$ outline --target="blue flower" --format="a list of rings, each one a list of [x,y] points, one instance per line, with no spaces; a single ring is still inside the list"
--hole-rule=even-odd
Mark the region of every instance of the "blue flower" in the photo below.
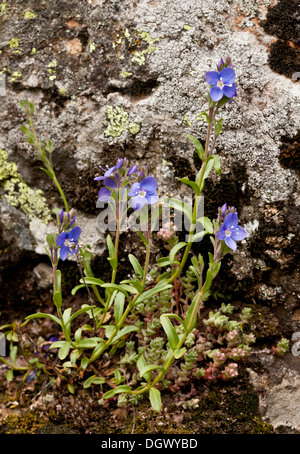
[[[122,158],[123,159],[119,159],[116,165],[106,170],[102,168],[102,169],[105,172],[103,176],[101,176],[94,178],[94,180],[99,181],[105,180],[104,179],[109,177],[114,176],[115,171],[122,167],[124,159]]]
[[[147,204],[151,205],[157,202],[159,198],[156,193],[157,185],[157,181],[152,176],[147,176],[139,183],[134,183],[131,187],[128,194],[131,198],[131,206],[134,210],[138,210],[143,208]]]
[[[213,101],[216,102],[222,99],[224,96],[230,99],[236,96],[236,87],[234,83],[235,77],[235,72],[233,68],[229,67],[224,67],[220,72],[216,71],[211,71],[206,74],[206,80],[211,87],[210,92],[210,96]]]
[[[64,261],[67,257],[69,253],[73,255],[77,252],[79,247],[77,241],[81,233],[81,229],[77,226],[76,226],[68,232],[64,232],[60,233],[56,239],[56,243],[60,248],[60,258]]]
[[[225,240],[225,244],[231,249],[235,251],[237,247],[236,241],[240,241],[244,239],[247,235],[247,233],[242,227],[238,225],[238,216],[236,212],[231,212],[226,215],[224,222],[221,227],[217,233],[217,237],[220,241]]]

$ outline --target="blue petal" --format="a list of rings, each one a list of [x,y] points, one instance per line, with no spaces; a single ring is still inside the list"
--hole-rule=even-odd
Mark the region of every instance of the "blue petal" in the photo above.
[[[217,233],[217,238],[222,241],[223,240],[225,239],[225,229],[223,224],[220,229]]]
[[[103,187],[98,193],[98,200],[104,202],[105,202],[109,199],[111,195],[111,191],[105,187]]]
[[[94,178],[95,181],[100,181],[104,179],[106,177],[103,176],[98,177]]]
[[[67,238],[67,233],[65,232],[61,232],[63,233],[60,233],[56,239],[56,241],[57,245],[61,247],[64,243]]]
[[[131,206],[134,210],[138,210],[143,208],[146,203],[145,197],[141,197],[137,196],[131,199]]]
[[[147,194],[145,197],[147,204],[152,205],[158,202],[159,198],[157,194]]]
[[[234,251],[236,250],[237,246],[234,240],[230,237],[227,237],[226,235],[225,240],[226,245]]]
[[[247,234],[246,230],[244,230],[241,226],[237,226],[236,228],[232,230],[232,235],[233,240],[238,241],[240,241],[246,238]]]
[[[128,194],[131,197],[136,196],[138,193],[140,189],[140,184],[138,183],[134,183],[131,187]]]
[[[227,203],[225,203],[220,209],[221,212],[224,217],[227,210]]]
[[[81,233],[81,231],[80,227],[77,226],[75,227],[68,233],[68,237],[70,240],[71,241],[77,241]]]
[[[238,222],[238,217],[237,213],[233,212],[230,212],[225,218],[224,223],[223,225],[225,229],[233,229],[237,226]]]
[[[236,88],[234,84],[230,85],[232,86],[226,85],[224,85],[223,90],[224,95],[229,98],[231,98],[235,96],[236,94]]]
[[[69,252],[69,248],[67,246],[63,245],[60,250],[60,257],[63,262],[67,257]]]
[[[150,195],[153,194],[153,196],[157,188],[157,182],[154,177],[148,176],[141,181],[140,186],[140,190],[146,191],[146,193]]]
[[[231,68],[230,67],[226,67],[220,72],[219,76],[222,77],[223,82],[227,85],[229,84],[233,84],[233,83],[235,79],[235,71]]]
[[[59,213],[59,217],[61,224],[63,222],[64,212],[64,211],[62,208],[61,211]]]
[[[124,159],[122,158],[123,159],[119,159],[115,167],[114,166],[114,170],[118,169],[122,166]]]
[[[223,92],[221,88],[217,86],[213,87],[212,87],[210,91],[210,95],[211,99],[215,102],[219,101],[223,96]]]
[[[207,81],[209,85],[213,86],[217,84],[219,82],[220,78],[220,74],[216,71],[211,71],[207,73],[206,74],[206,81]]]
[[[103,184],[108,187],[113,189],[117,189],[117,184],[113,179],[108,177],[103,180]]]
[[[136,166],[138,165],[133,165],[135,166],[132,166],[129,170],[127,175],[129,176],[137,172],[138,167]]]

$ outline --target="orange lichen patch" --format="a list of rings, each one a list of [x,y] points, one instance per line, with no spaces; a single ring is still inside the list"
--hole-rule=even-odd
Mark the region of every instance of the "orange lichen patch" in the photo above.
[[[66,49],[68,54],[79,56],[82,52],[82,45],[81,41],[77,38],[73,38],[75,39],[70,40],[65,43]]]
[[[82,25],[77,21],[73,19],[70,20],[66,22],[67,27],[71,29],[76,28],[81,28]]]

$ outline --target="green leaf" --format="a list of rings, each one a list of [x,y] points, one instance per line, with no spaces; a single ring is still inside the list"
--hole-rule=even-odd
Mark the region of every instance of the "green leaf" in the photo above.
[[[133,227],[133,230],[137,232],[135,233],[137,233],[144,244],[146,247],[148,243],[148,242],[146,238],[142,232],[141,232],[137,229]]]
[[[149,395],[150,402],[153,409],[156,411],[160,412],[161,410],[161,395],[160,391],[156,388],[150,388]]]
[[[62,291],[61,278],[61,271],[59,270],[58,269],[56,273],[57,283],[58,290],[61,294]]]
[[[221,175],[222,173],[220,161],[220,159],[218,155],[212,155],[213,159],[213,165],[215,170],[218,175]]]
[[[103,395],[104,400],[105,399],[108,399],[116,395],[116,394],[123,393],[131,393],[132,390],[131,390],[130,386],[126,385],[120,385],[118,386],[112,390],[109,391]]]
[[[89,363],[89,358],[87,357],[83,357],[81,361],[81,367],[84,371],[86,369]]]
[[[147,364],[145,360],[143,355],[141,355],[137,361],[137,365],[140,377],[144,377],[147,383],[150,383],[151,381],[151,373],[148,371],[145,372],[145,368],[147,367]]]
[[[105,282],[100,279],[92,277],[85,277],[83,282],[83,279],[80,279],[80,282],[84,284],[84,283],[94,285],[102,286]]]
[[[108,261],[109,261],[111,266],[113,270],[116,270],[117,268],[118,262],[117,258],[114,257],[110,258],[109,256]]]
[[[141,292],[145,289],[144,288],[141,283],[141,281],[128,279],[129,280],[123,280],[119,283],[121,284],[125,284],[127,283],[129,284],[135,288],[136,288],[138,293],[143,293]]]
[[[210,290],[212,282],[213,276],[213,275],[210,269],[208,269],[206,275],[206,279],[202,290],[203,294],[209,290]]]
[[[214,228],[212,223],[209,218],[205,217],[201,217],[196,220],[201,223],[206,231],[210,234],[213,234],[214,232]]]
[[[93,384],[100,385],[105,383],[105,379],[102,377],[98,377],[95,375],[94,375],[85,380],[85,381],[83,385],[83,389],[84,387],[85,389],[89,387]]]
[[[190,135],[187,135],[188,139],[194,144],[199,157],[202,161],[205,151],[203,147],[199,141],[194,136]]]
[[[128,293],[126,292],[134,293],[134,294],[138,293],[137,289],[133,287],[126,284],[119,284],[121,285],[110,283],[106,283],[101,286],[104,288],[114,289],[120,292],[124,293],[128,300],[130,299]]]
[[[184,347],[180,349],[176,349],[174,352],[174,355],[175,359],[180,359],[186,352],[186,348]]]
[[[11,369],[7,372],[6,377],[6,378],[9,382],[13,380],[13,369]]]
[[[187,243],[185,242],[180,242],[174,246],[171,250],[169,254],[170,264],[173,264],[175,260],[175,258],[179,250],[186,246]]]
[[[73,314],[65,324],[67,324],[66,325],[70,323],[77,317],[82,314],[86,312],[91,311],[94,309],[96,309],[96,306],[84,306]]]
[[[116,325],[121,319],[123,314],[125,301],[125,297],[124,293],[120,292],[118,292],[115,299],[114,308],[114,313]]]
[[[94,348],[100,343],[106,342],[104,340],[104,339],[97,337],[95,338],[87,338],[80,341],[76,346],[79,348]]]
[[[71,316],[72,308],[68,307],[70,308],[65,309],[62,315],[63,320],[65,325],[67,325],[70,321]]]
[[[137,298],[136,303],[137,304],[138,304],[149,298],[155,294],[165,290],[169,288],[172,288],[172,285],[167,283],[167,281],[161,281],[154,287],[144,292]]]
[[[67,387],[68,389],[71,394],[74,394],[75,392],[75,388],[73,384],[69,383],[68,382]]]
[[[173,318],[179,321],[182,325],[186,331],[186,326],[185,322],[181,317],[176,314],[170,313],[166,314],[162,314],[165,316],[169,318]]]
[[[55,316],[51,314],[48,314],[39,312],[34,314],[33,314],[26,317],[25,320],[30,320],[36,318],[48,318],[57,323],[61,326],[61,322],[60,319]]]
[[[69,352],[70,348],[70,342],[65,341],[63,345],[60,348],[58,354],[59,358],[62,360],[66,358]]]
[[[207,233],[208,235],[208,232],[204,230],[201,231],[197,233],[193,236],[192,242],[197,242],[201,240],[199,239],[202,239]]]
[[[53,296],[53,301],[55,305],[58,309],[61,308],[62,304],[62,296],[60,291],[56,291]]]
[[[71,290],[71,294],[74,296],[78,290],[83,289],[81,288],[86,288],[85,284],[81,284],[76,286]]]
[[[178,180],[185,184],[191,187],[193,187],[192,188],[198,197],[200,194],[200,188],[198,184],[196,182],[192,181],[191,181],[187,178],[182,178]]]
[[[134,331],[139,331],[139,330],[136,326],[132,325],[130,326],[126,326],[120,330],[114,338],[113,341],[114,343],[120,339],[124,336],[125,336],[130,333]]]
[[[217,122],[215,118],[214,120],[215,132],[216,137],[218,137],[222,132],[223,122],[223,118],[222,118]]]
[[[109,253],[109,257],[112,258],[114,257],[115,252],[115,248],[110,235],[108,234],[106,239]]]
[[[172,350],[176,349],[179,342],[179,337],[173,325],[169,319],[167,314],[163,314],[160,318],[160,321],[167,336],[169,344]]]
[[[180,211],[186,216],[188,220],[192,223],[193,214],[192,211],[191,207],[187,205],[187,204],[180,200],[172,198],[170,198],[169,201],[168,205],[178,211]]]
[[[160,267],[162,267],[170,265],[170,261],[169,257],[164,257],[157,259],[157,265]]]
[[[134,269],[136,275],[141,276],[143,276],[144,272],[142,267],[134,255],[130,254],[129,255],[129,259]]]
[[[197,312],[195,312],[195,310],[197,302],[198,294],[196,294],[187,312],[185,320],[187,331],[189,333],[195,328],[197,320]]]
[[[204,173],[203,180],[207,179],[214,165],[214,160],[212,156],[210,156],[207,158],[207,162],[206,167]]]

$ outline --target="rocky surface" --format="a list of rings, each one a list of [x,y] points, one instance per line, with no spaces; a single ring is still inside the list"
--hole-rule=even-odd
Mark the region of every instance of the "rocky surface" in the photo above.
[[[17,293],[7,293],[9,271],[31,273],[40,264],[46,262],[43,246],[45,233],[54,228],[49,220],[49,210],[62,203],[50,183],[40,169],[40,164],[19,129],[25,119],[18,102],[26,97],[35,103],[37,132],[42,139],[51,138],[54,145],[54,161],[60,181],[73,207],[77,209],[84,238],[100,258],[104,247],[104,235],[96,227],[98,185],[92,180],[100,168],[124,156],[147,167],[158,180],[160,194],[183,196],[185,190],[176,179],[189,175],[197,165],[192,144],[187,139],[187,133],[205,141],[205,124],[196,117],[204,109],[207,90],[204,74],[214,68],[220,57],[232,56],[237,75],[238,97],[223,111],[224,129],[217,145],[223,172],[221,176],[212,175],[205,191],[205,209],[208,216],[214,217],[218,206],[226,202],[237,207],[241,221],[247,228],[249,236],[237,253],[226,263],[225,270],[230,275],[225,288],[241,299],[261,307],[273,317],[266,316],[265,325],[274,321],[265,340],[287,337],[300,330],[299,305],[299,157],[300,101],[299,8],[297,0],[220,0],[216,1],[132,0],[47,0],[9,0],[1,3],[0,54],[0,147],[2,151],[0,173],[0,261],[3,289],[0,296],[1,305],[14,304]],[[280,374],[275,387],[268,385],[259,388],[266,417],[271,423],[300,429],[300,420],[294,406],[299,396],[294,368],[299,358],[290,353],[294,363],[285,363],[286,372]],[[33,201],[28,209],[25,195]],[[268,365],[268,376],[276,365]]]

